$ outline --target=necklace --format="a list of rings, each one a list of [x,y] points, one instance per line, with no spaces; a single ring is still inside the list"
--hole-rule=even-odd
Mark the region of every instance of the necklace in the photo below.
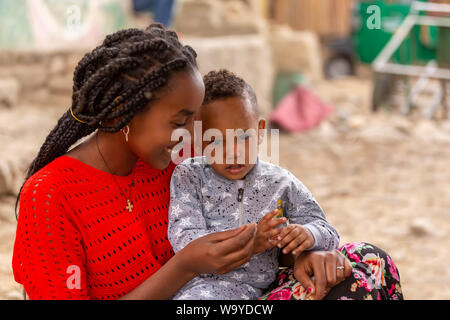
[[[120,185],[112,173],[112,171],[109,167],[103,155],[100,150],[98,142],[98,133],[96,136],[96,143],[98,151],[105,164],[118,187],[120,191],[122,197],[124,197],[127,203],[126,207],[124,208],[126,209],[130,212],[132,212],[134,206],[133,205],[130,199],[131,195],[132,189],[134,186],[134,180],[135,170],[133,173],[132,180],[128,197],[126,197]]]

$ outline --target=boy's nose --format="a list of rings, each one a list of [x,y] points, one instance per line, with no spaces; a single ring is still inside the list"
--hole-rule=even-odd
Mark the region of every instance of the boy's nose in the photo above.
[[[224,149],[226,162],[228,164],[244,164],[242,163],[237,163],[240,162],[245,161],[245,159],[241,159],[245,154],[245,144],[240,144],[235,142],[233,149],[232,147],[233,152],[227,152],[226,147],[225,150]]]

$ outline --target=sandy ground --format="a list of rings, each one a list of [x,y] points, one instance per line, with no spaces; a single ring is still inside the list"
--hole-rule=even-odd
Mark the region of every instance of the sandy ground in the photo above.
[[[362,79],[349,79],[319,85],[313,89],[324,99],[332,103],[336,109],[335,113],[317,128],[306,133],[280,136],[280,165],[289,169],[311,190],[323,208],[329,220],[341,233],[341,243],[363,241],[377,245],[389,253],[399,268],[405,299],[450,299],[450,257],[448,247],[450,240],[450,121],[435,122],[403,117],[394,112],[380,112],[374,115],[368,111],[371,91],[371,81]],[[62,108],[49,108],[45,111],[34,106],[22,106],[12,110],[0,110],[0,147],[4,150],[8,146],[14,149],[13,156],[35,152],[40,143],[61,112]],[[14,282],[11,269],[11,258],[15,227],[13,208],[15,197],[3,196],[0,200],[0,299],[21,299],[20,286]],[[16,147],[32,142],[32,147],[23,149]],[[21,120],[13,126],[10,121],[15,117]],[[9,156],[2,151],[0,161]],[[42,121],[44,113],[51,116]]]

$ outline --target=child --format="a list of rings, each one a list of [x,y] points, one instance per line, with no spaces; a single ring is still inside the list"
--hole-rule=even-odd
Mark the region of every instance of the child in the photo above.
[[[203,131],[215,128],[225,137],[226,129],[241,129],[246,132],[255,132],[259,142],[252,145],[250,134],[243,134],[238,137],[241,149],[245,151],[245,160],[241,163],[236,161],[239,151],[231,156],[222,140],[215,137],[203,144],[204,154],[210,144],[221,145],[225,152],[223,157],[219,155],[211,147],[209,156],[191,158],[184,161],[176,167],[171,180],[168,237],[176,253],[191,241],[207,234],[235,228],[243,224],[258,223],[253,255],[250,261],[224,275],[202,274],[190,281],[175,295],[173,299],[257,299],[275,279],[278,269],[278,257],[280,253],[297,255],[305,250],[329,250],[337,248],[339,241],[338,233],[326,220],[323,211],[307,188],[289,171],[256,158],[252,165],[250,154],[257,151],[266,122],[258,119],[256,95],[249,85],[229,71],[212,71],[204,77],[205,89],[205,97],[200,113]],[[276,227],[288,221],[289,225],[281,228]],[[273,219],[282,212],[284,217]]]

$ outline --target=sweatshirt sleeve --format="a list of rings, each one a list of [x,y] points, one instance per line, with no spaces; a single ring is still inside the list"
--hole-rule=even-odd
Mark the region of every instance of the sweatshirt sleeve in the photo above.
[[[90,299],[87,280],[87,271],[85,265],[86,259],[81,239],[81,234],[73,222],[68,211],[65,207],[60,195],[53,187],[44,181],[30,178],[22,190],[20,201],[20,206],[15,239],[12,264],[15,280],[22,285],[30,299],[59,300],[85,300]]]
[[[329,224],[322,209],[311,193],[292,173],[288,172],[288,175],[291,181],[288,193],[288,211],[287,213],[290,223],[296,224],[300,224],[307,228],[312,234],[314,238],[314,246],[308,250],[330,250],[338,248],[340,238],[336,229]]]
[[[183,163],[177,166],[174,171],[171,179],[170,188],[169,222],[168,231],[168,238],[173,248],[174,252],[177,252],[184,248],[188,243],[209,233],[207,227],[206,221],[202,212],[200,185],[200,180],[192,167]]]

